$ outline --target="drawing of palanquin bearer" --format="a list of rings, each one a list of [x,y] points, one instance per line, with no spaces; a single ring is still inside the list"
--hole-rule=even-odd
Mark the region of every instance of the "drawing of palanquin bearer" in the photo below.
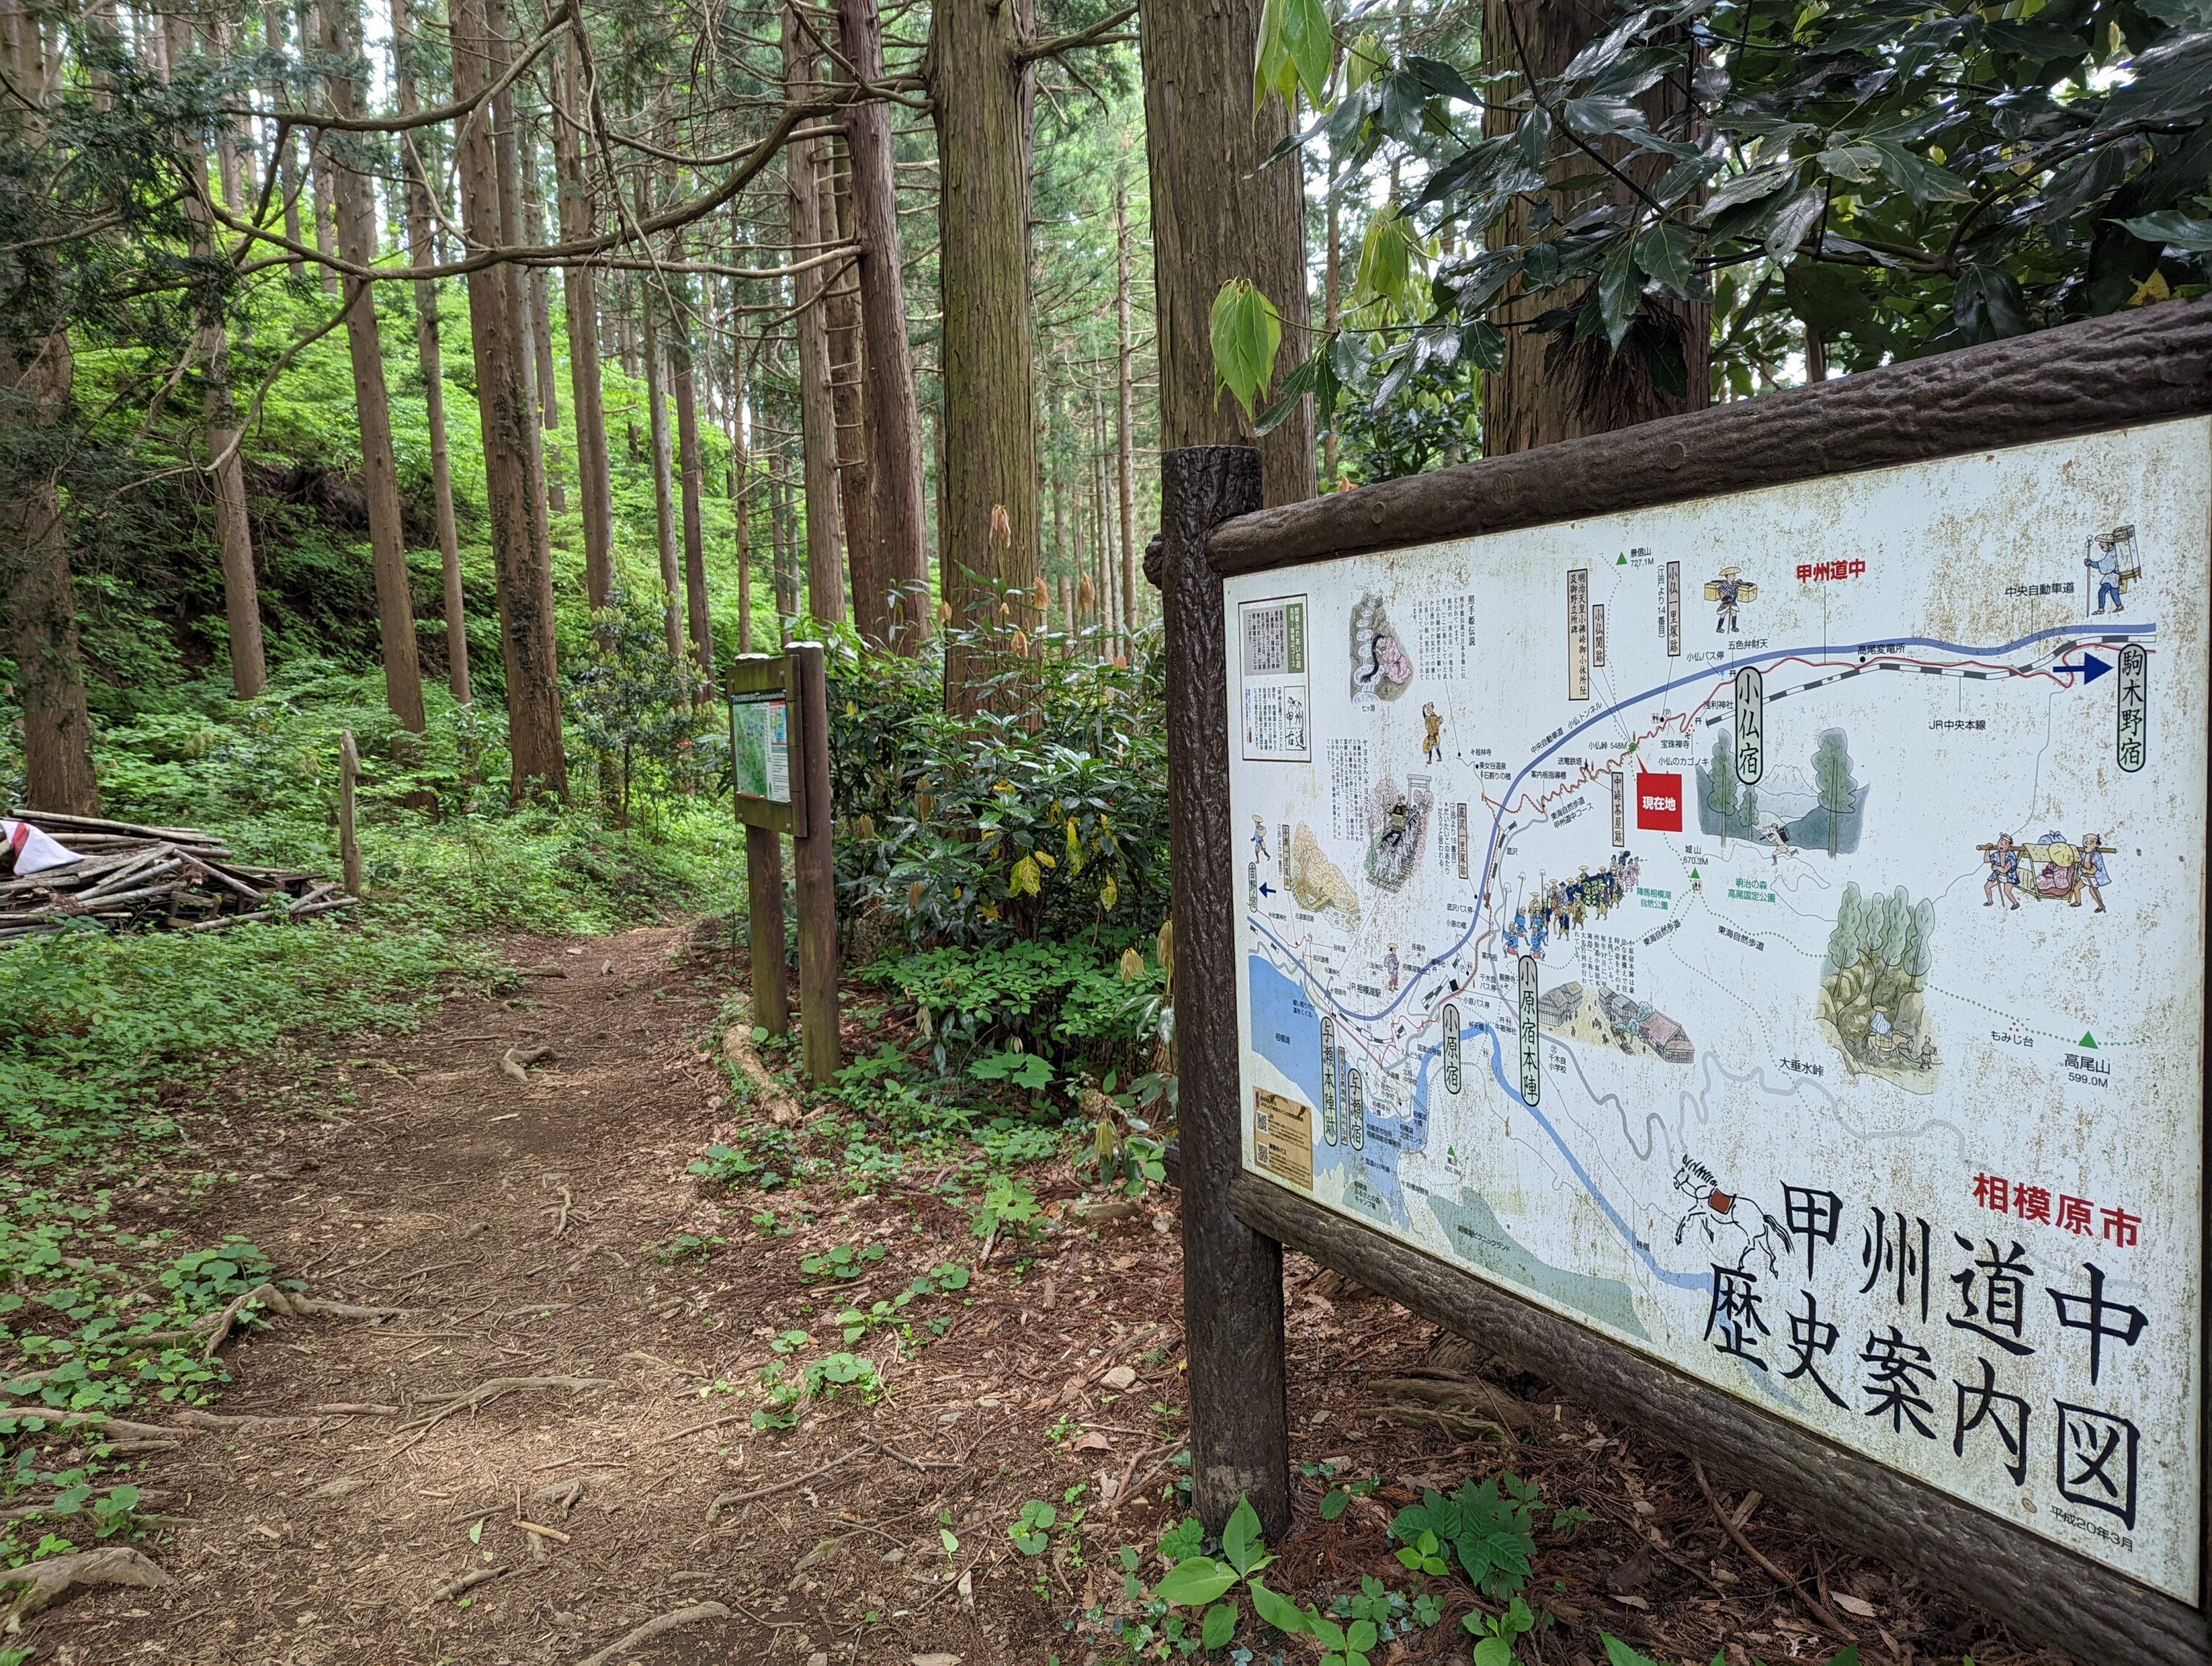
[[[1727,634],[1740,629],[1738,605],[1756,600],[1757,585],[1741,578],[1740,567],[1729,566],[1723,569],[1718,577],[1707,582],[1704,589],[1705,599],[1717,604],[1717,634]]]

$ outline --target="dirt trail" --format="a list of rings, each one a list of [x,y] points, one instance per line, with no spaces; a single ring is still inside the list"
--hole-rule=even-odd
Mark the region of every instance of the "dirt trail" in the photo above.
[[[318,1294],[407,1310],[386,1324],[281,1319],[234,1346],[222,1413],[299,1420],[198,1435],[154,1466],[183,1528],[154,1552],[179,1583],[159,1600],[137,1591],[86,1598],[35,1623],[64,1662],[161,1658],[201,1665],[583,1660],[653,1617],[712,1602],[729,1615],[690,1622],[620,1657],[641,1662],[898,1659],[936,1649],[986,1661],[1008,1644],[941,1573],[913,1581],[884,1553],[936,1536],[945,1472],[910,1465],[966,1462],[988,1407],[933,1414],[914,1450],[866,1414],[757,1441],[742,1420],[755,1401],[714,1392],[749,1382],[770,1353],[756,1332],[809,1302],[796,1239],[765,1238],[705,1262],[663,1264],[653,1248],[719,1215],[685,1172],[721,1118],[723,1082],[702,1049],[724,978],[687,959],[679,931],[652,928],[611,939],[508,945],[529,976],[520,997],[453,1000],[412,1037],[354,1042],[349,1127],[289,1139],[281,1158],[228,1195],[219,1225],[253,1240]],[[844,1535],[820,1560],[866,1565],[874,1580],[794,1578],[793,1561]],[[708,1517],[718,1495],[770,1487],[836,1458],[831,1474]],[[519,1083],[501,1067],[509,1048],[554,1050]],[[463,1576],[489,1572],[463,1600],[441,1593]],[[950,1341],[929,1360],[943,1372],[959,1350]],[[899,1454],[860,1441],[864,1428]]]
[[[88,1596],[30,1622],[43,1666],[161,1661],[198,1666],[645,1666],[1073,1663],[1096,1657],[1100,1633],[1066,1626],[1095,1605],[1133,1617],[1117,1548],[1139,1547],[1151,1582],[1185,1433],[1172,1195],[1103,1231],[1064,1224],[1077,1184],[1065,1165],[1030,1175],[1057,1228],[981,1263],[966,1211],[939,1195],[938,1175],[857,1161],[764,1200],[701,1187],[685,1168],[738,1117],[708,1049],[729,976],[668,927],[608,938],[507,944],[525,986],[514,996],[449,1000],[416,1036],[342,1041],[343,1126],[242,1104],[204,1134],[240,1180],[191,1216],[195,1231],[247,1236],[318,1296],[406,1310],[389,1322],[281,1317],[232,1343],[221,1414],[275,1420],[197,1432],[148,1464],[177,1527],[147,1545],[175,1584]],[[1396,1505],[1510,1465],[1593,1519],[1540,1537],[1536,1587],[1556,1624],[1522,1649],[1533,1666],[1595,1662],[1599,1626],[1673,1658],[1827,1657],[1837,1644],[1727,1539],[1684,1464],[1494,1363],[1462,1359],[1439,1379],[1431,1329],[1294,1256],[1290,1268],[1294,1458],[1376,1487],[1326,1523],[1311,1468],[1274,1579],[1302,1596],[1352,1590],[1364,1572],[1406,1587],[1384,1530]],[[1813,1525],[1750,1499],[1728,1505],[1771,1558],[1845,1598],[1868,1661],[2027,1660],[1990,1620],[1822,1541]],[[809,1329],[808,1358],[837,1346],[837,1309],[890,1297],[949,1261],[974,1269],[967,1288],[915,1303],[912,1358],[884,1331],[852,1346],[877,1362],[888,1392],[878,1405],[817,1401],[789,1431],[753,1432],[754,1383],[783,1331]],[[1462,1592],[1440,1626],[1392,1643],[1378,1662],[1464,1661]],[[837,1244],[883,1252],[852,1282],[827,1286],[800,1262]],[[1008,1530],[1030,1499],[1060,1511],[1047,1554],[1026,1555]],[[888,1021],[855,1002],[848,1045],[871,1050]],[[554,1055],[514,1079],[504,1056],[541,1045]],[[683,1622],[616,1652],[634,1629],[672,1614]],[[1449,1386],[1481,1368],[1471,1407]]]

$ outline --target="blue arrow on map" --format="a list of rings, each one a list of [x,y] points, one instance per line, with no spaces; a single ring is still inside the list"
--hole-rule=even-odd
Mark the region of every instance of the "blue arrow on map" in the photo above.
[[[2081,665],[2057,664],[2052,668],[2057,671],[2076,672],[2081,674],[2083,685],[2093,683],[2112,669],[2111,664],[2085,652]]]
[[[1262,881],[1259,888],[1260,893],[1262,897],[1269,897],[1275,894],[1271,885]]]

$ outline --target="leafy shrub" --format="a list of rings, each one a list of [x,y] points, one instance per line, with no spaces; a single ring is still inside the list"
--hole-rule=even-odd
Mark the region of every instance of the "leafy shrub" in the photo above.
[[[1068,1049],[1095,1062],[1136,1054],[1153,1039],[1165,980],[1159,968],[1138,955],[1134,976],[1127,976],[1086,943],[1021,942],[989,949],[950,945],[887,955],[860,971],[863,981],[894,991],[912,1003],[942,1061],[988,1048],[1046,1056]],[[994,1067],[1005,1075],[1026,1067]]]
[[[1165,754],[1156,632],[1144,636],[1133,666],[1099,661],[1093,644],[1043,633],[983,688],[984,710],[968,717],[945,712],[941,667],[945,649],[1006,658],[991,634],[951,632],[917,660],[873,652],[842,638],[829,666],[841,919],[909,945],[1001,945],[1044,939],[1114,949],[1148,932],[1167,909],[1168,879]]]

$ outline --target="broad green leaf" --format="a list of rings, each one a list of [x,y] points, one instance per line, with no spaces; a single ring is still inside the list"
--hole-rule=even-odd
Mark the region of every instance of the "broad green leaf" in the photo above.
[[[1863,185],[1874,179],[1881,169],[1882,154],[1874,146],[1865,143],[1852,143],[1820,151],[1816,160],[1819,167],[1828,174],[1850,185]]]
[[[1180,1561],[1160,1582],[1152,1593],[1157,1599],[1178,1607],[1203,1607],[1214,1602],[1237,1584],[1238,1577],[1234,1568],[1200,1554]]]
[[[1317,106],[1326,99],[1334,64],[1334,43],[1328,11],[1322,0],[1281,0],[1284,46],[1309,100]]]
[[[1796,167],[1786,165],[1755,169],[1728,179],[1707,198],[1703,206],[1704,216],[1710,221],[1724,210],[1767,197],[1795,181]]]
[[[1781,204],[1763,242],[1769,258],[1779,262],[1792,258],[1820,220],[1826,201],[1826,188],[1818,185],[1808,187]]]
[[[1217,379],[1217,398],[1223,388],[1235,395],[1249,418],[1255,398],[1271,379],[1281,337],[1281,318],[1267,298],[1248,281],[1237,277],[1226,282],[1215,298],[1211,315],[1211,340]]]
[[[1965,181],[1955,173],[1892,140],[1870,140],[1867,143],[1881,155],[1882,173],[1897,188],[1904,192],[1917,204],[1926,205],[1939,202],[1971,200],[1972,193]]]
[[[1250,1572],[1263,1552],[1263,1537],[1261,1522],[1248,1499],[1242,1497],[1224,1527],[1222,1537],[1224,1556],[1240,1575]]]
[[[1640,289],[1636,274],[1632,240],[1623,237],[1607,258],[1599,275],[1599,295],[1607,337],[1612,347],[1618,350],[1637,313]]]
[[[1287,109],[1295,103],[1298,76],[1285,40],[1285,0],[1265,0],[1257,39],[1255,69],[1254,111],[1256,115],[1271,93],[1282,98]]]
[[[1294,1602],[1273,1591],[1255,1578],[1247,1584],[1255,1611],[1263,1621],[1275,1629],[1290,1635],[1300,1635],[1307,1629],[1304,1615]]]
[[[1636,239],[1635,257],[1637,264],[1671,295],[1680,297],[1686,292],[1693,271],[1692,261],[1696,240],[1686,228],[1665,221],[1645,230]]]
[[[1234,1634],[1238,1616],[1237,1608],[1233,1602],[1221,1602],[1206,1609],[1201,1629],[1201,1641],[1208,1651],[1216,1651],[1225,1646]]]
[[[1377,1637],[1377,1629],[1370,1620],[1361,1619],[1354,1621],[1347,1629],[1346,1634],[1346,1645],[1351,1651],[1363,1652],[1374,1648]]]
[[[2212,220],[2196,218],[2175,209],[2118,222],[2124,228],[2142,241],[2169,246],[2196,253],[2212,252]]]
[[[1387,49],[1372,33],[1361,34],[1348,50],[1346,58],[1346,82],[1348,90],[1356,91],[1387,71],[1390,64]]]
[[[1490,1636],[1481,1639],[1474,1645],[1473,1654],[1474,1666],[1516,1666],[1516,1656],[1510,1642],[1502,1637]]]
[[[1642,110],[1629,100],[1621,97],[1590,96],[1567,100],[1559,109],[1560,121],[1571,131],[1583,137],[1632,136],[1648,131],[1650,125]]]
[[[1660,1666],[1660,1663],[1655,1662],[1620,1639],[1601,1631],[1600,1637],[1609,1666]]]
[[[1348,1506],[1351,1498],[1350,1493],[1342,1487],[1335,1487],[1325,1495],[1321,1503],[1318,1512],[1323,1522],[1333,1522],[1341,1517]]]

